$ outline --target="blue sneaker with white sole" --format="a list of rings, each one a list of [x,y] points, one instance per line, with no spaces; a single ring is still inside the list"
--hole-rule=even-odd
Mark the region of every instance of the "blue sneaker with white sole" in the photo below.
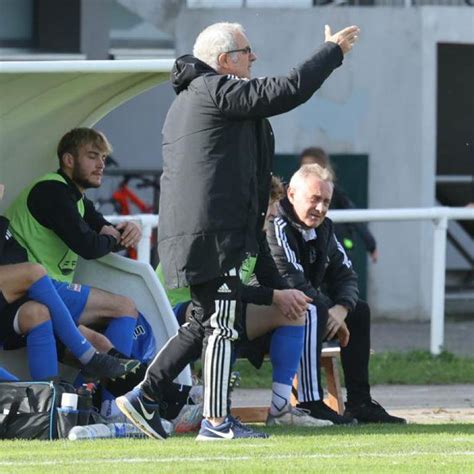
[[[237,431],[239,435],[236,437],[243,438],[254,438],[265,439],[269,438],[269,434],[255,430],[246,425],[241,422],[240,418],[231,416],[233,415],[228,415],[226,419],[232,421],[234,425],[234,432]]]
[[[269,437],[266,433],[258,432],[243,424],[236,418],[230,415],[228,415],[224,421],[215,427],[208,419],[203,419],[199,433],[196,440],[203,441],[218,441],[247,438],[248,439],[252,438],[257,439],[265,439]]]
[[[148,436],[157,439],[167,439],[168,433],[163,426],[159,411],[159,405],[155,403],[146,400],[143,396],[142,390],[136,389],[116,398],[116,404],[119,409],[128,419],[135,426]]]

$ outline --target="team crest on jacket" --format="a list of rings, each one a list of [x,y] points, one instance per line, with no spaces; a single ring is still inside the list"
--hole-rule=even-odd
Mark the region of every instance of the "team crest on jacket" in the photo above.
[[[311,246],[310,245],[309,252],[309,260],[311,264],[315,262],[317,258],[317,252],[315,248]]]

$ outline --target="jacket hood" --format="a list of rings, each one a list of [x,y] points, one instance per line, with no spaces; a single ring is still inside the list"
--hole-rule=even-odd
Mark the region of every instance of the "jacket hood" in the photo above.
[[[294,209],[287,197],[285,197],[279,201],[278,206],[278,214],[279,214],[286,218],[290,221],[292,225],[300,231],[304,231],[305,229],[301,224],[294,211]]]
[[[188,88],[189,84],[197,77],[206,73],[214,72],[215,73],[217,72],[204,62],[189,54],[187,54],[176,59],[171,72],[171,83],[177,95],[182,91]]]

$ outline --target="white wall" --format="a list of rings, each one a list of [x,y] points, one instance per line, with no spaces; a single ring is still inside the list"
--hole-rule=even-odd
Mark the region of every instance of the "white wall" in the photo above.
[[[237,21],[243,24],[258,57],[254,70],[255,76],[284,74],[294,65],[305,58],[322,42],[325,22],[335,30],[355,23],[361,27],[360,42],[314,97],[298,109],[271,120],[275,130],[277,153],[296,153],[306,146],[317,144],[334,153],[367,153],[369,157],[369,206],[374,208],[434,206],[436,135],[436,42],[453,42],[474,43],[474,17],[472,7],[381,8],[325,8],[306,9],[218,9],[182,10],[177,23],[177,55],[191,51],[195,36],[206,26],[217,21]],[[371,267],[369,273],[369,299],[376,317],[386,316],[407,319],[426,319],[430,312],[431,256],[431,224],[401,223],[382,223],[371,225],[379,243],[380,261]]]

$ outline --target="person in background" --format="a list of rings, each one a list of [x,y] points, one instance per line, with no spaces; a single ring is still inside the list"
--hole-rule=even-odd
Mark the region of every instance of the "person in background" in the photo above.
[[[376,263],[378,259],[378,251],[376,241],[369,229],[366,223],[335,223],[335,234],[346,250],[349,254],[353,251],[355,243],[355,234],[359,235],[363,241],[372,263]],[[310,147],[305,149],[301,152],[299,162],[300,166],[307,164],[317,163],[324,168],[329,168],[335,177],[334,169],[327,154],[322,148],[316,147]],[[333,197],[331,203],[331,209],[355,209],[356,207],[344,190],[336,181],[334,185]]]

